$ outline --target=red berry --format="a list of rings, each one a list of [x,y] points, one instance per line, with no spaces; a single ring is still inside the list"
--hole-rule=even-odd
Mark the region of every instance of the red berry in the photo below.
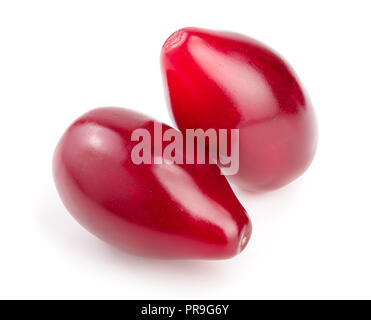
[[[251,234],[251,225],[246,212],[235,196],[224,176],[220,175],[219,168],[212,164],[134,164],[131,159],[131,151],[138,142],[130,140],[133,130],[140,128],[148,130],[153,137],[154,120],[135,112],[119,108],[100,108],[87,113],[75,121],[64,134],[57,147],[54,157],[54,174],[56,186],[66,207],[79,223],[98,237],[114,245],[136,254],[170,258],[188,258],[219,259],[232,257],[237,254],[246,246]],[[170,127],[163,125],[165,129]]]
[[[162,69],[171,112],[178,127],[183,133],[188,128],[240,129],[240,143],[239,172],[230,179],[242,187],[251,191],[262,191],[280,187],[290,182],[302,174],[311,163],[316,149],[317,135],[315,115],[310,102],[293,71],[286,62],[262,44],[250,38],[238,34],[205,30],[194,28],[184,28],[174,33],[164,44],[161,55]]]

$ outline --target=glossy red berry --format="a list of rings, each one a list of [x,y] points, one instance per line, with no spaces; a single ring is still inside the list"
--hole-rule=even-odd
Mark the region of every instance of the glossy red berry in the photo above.
[[[287,63],[265,46],[248,37],[233,33],[212,31],[195,28],[184,28],[172,34],[163,46],[161,57],[162,68],[168,101],[172,115],[179,129],[184,132],[188,128],[240,129],[240,143],[239,172],[230,179],[242,187],[251,191],[262,191],[278,188],[290,182],[302,174],[310,164],[315,152],[317,140],[316,121],[313,109],[309,100],[302,88],[297,77]]]
[[[246,246],[251,234],[251,224],[244,209],[237,199],[224,176],[220,175],[219,168],[211,164],[134,164],[131,158],[131,151],[138,142],[131,140],[132,131],[139,128],[146,129],[153,135],[154,120],[135,112],[119,108],[100,108],[84,114],[72,124],[64,134],[55,151],[53,167],[56,186],[67,209],[80,224],[100,238],[116,246],[135,254],[169,258],[188,258],[219,259],[232,257],[237,254]]]

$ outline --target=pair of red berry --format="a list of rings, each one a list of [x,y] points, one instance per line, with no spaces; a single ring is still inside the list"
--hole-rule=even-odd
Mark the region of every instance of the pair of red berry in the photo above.
[[[132,130],[143,128],[153,134],[154,120],[135,112],[119,108],[100,108],[87,113],[75,121],[64,134],[57,147],[54,158],[54,175],[58,191],[66,207],[83,226],[101,239],[136,254],[160,257],[221,259],[235,256],[246,246],[251,234],[251,223],[245,211],[216,164],[147,164],[137,165],[132,162],[130,155],[135,143],[131,139]],[[170,109],[178,127],[183,133],[187,129],[239,129],[239,172],[231,177],[232,182],[250,191],[261,191],[274,189],[289,183],[303,173],[312,161],[317,141],[315,115],[309,100],[299,83],[295,74],[284,61],[264,45],[242,35],[224,32],[217,32],[185,27],[168,38],[162,49],[161,58],[162,67]]]

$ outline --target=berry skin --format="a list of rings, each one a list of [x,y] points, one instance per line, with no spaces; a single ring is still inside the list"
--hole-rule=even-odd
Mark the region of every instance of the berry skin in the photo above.
[[[65,206],[74,218],[84,227],[96,236],[109,243],[134,254],[162,258],[220,259],[233,257],[244,249],[251,235],[251,224],[245,210],[237,199],[225,178],[215,164],[134,164],[131,158],[131,151],[138,141],[131,141],[132,131],[139,128],[146,129],[153,135],[154,120],[143,115],[126,109],[109,107],[92,110],[79,118],[69,127],[62,137],[55,151],[53,165],[54,176],[57,189]],[[169,127],[163,124],[164,130]]]
[[[230,177],[231,181],[244,189],[255,192],[276,189],[289,183],[301,175],[308,167],[313,159],[317,143],[317,128],[314,110],[295,73],[285,61],[261,43],[242,35],[228,32],[219,32],[195,28],[184,28],[172,34],[163,46],[161,56],[162,71],[169,108],[177,126],[183,132],[187,129],[239,129],[239,172]]]

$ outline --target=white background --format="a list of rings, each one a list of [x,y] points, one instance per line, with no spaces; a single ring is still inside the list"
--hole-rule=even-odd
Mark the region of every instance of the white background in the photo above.
[[[0,1],[0,198],[0,298],[58,298],[183,299],[338,298],[371,298],[371,157],[370,150],[371,86],[370,1],[183,1],[26,1]],[[105,244],[80,227],[66,211],[56,193],[51,174],[52,153],[59,138],[70,123],[87,110],[100,106],[121,106],[144,112],[170,124],[170,119],[166,109],[159,63],[159,55],[162,44],[173,31],[186,26],[237,31],[261,40],[283,55],[295,69],[309,93],[316,110],[319,122],[319,148],[312,166],[300,179],[285,188],[267,194],[253,195],[235,191],[251,216],[254,228],[252,239],[244,252],[234,259],[223,261],[157,261],[129,256]]]

